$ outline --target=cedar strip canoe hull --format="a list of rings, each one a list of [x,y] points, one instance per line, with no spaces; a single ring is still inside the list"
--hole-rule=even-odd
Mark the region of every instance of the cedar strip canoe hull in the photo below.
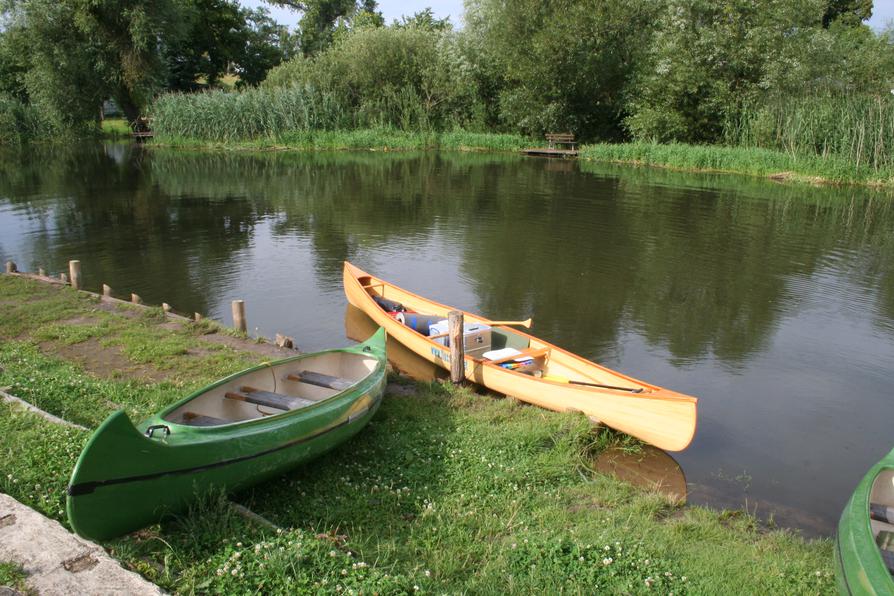
[[[894,477],[894,450],[873,466],[860,482],[842,512],[835,538],[835,562],[837,583],[839,591],[842,595],[894,595],[894,581],[882,558],[881,552],[876,542],[870,517],[870,503],[873,493],[873,486],[880,477],[889,485]]]
[[[512,396],[526,402],[559,412],[578,411],[609,426],[667,451],[681,451],[689,445],[696,431],[697,417],[697,398],[642,382],[592,362],[517,330],[496,326],[496,330],[523,338],[534,348],[550,348],[549,367],[572,379],[609,385],[642,389],[641,393],[587,387],[537,378],[481,361],[467,355],[465,359],[465,375],[467,379],[497,392]],[[343,273],[343,282],[348,301],[386,329],[391,338],[401,343],[419,356],[449,370],[449,350],[443,346],[400,323],[383,311],[373,299],[371,293],[399,302],[418,312],[446,317],[451,307],[426,299],[373,276],[345,261]],[[486,318],[464,312],[465,322],[489,323]]]
[[[198,497],[213,490],[235,491],[277,476],[330,450],[357,434],[377,411],[385,391],[386,376],[385,331],[381,329],[364,343],[348,348],[292,357],[239,372],[198,391],[137,426],[121,411],[114,413],[98,427],[82,453],[74,469],[68,489],[67,510],[69,521],[78,534],[88,539],[105,540],[130,532],[182,511]],[[271,416],[213,426],[192,426],[171,422],[172,415],[209,392],[229,386],[250,374],[300,366],[302,360],[327,354],[358,354],[376,360],[372,371],[353,386],[311,406]],[[171,433],[156,432],[151,439],[144,435],[148,427],[166,425]]]

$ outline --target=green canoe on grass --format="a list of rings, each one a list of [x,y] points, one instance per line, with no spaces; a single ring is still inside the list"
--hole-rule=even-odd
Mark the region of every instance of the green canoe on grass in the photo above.
[[[114,413],[100,425],[77,460],[68,489],[67,512],[72,527],[83,537],[101,541],[130,532],[185,509],[195,498],[213,488],[234,491],[276,476],[333,448],[360,431],[377,410],[385,390],[385,331],[380,329],[364,343],[350,347],[297,356],[261,365],[232,375],[194,393],[135,427],[123,411]]]
[[[869,471],[863,478],[845,507],[840,520],[835,542],[836,571],[840,593],[850,595],[894,595],[894,581],[891,576],[894,571],[894,450]]]

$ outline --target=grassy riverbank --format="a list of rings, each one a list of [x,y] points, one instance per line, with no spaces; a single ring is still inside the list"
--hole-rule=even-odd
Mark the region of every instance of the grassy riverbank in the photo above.
[[[582,145],[580,159],[600,162],[650,166],[693,172],[738,174],[772,179],[776,181],[815,184],[839,184],[862,185],[885,189],[894,188],[894,171],[878,170],[866,165],[855,165],[846,159],[833,156],[800,155],[766,149],[700,145],[633,143]],[[437,133],[406,132],[394,129],[358,129],[360,130],[307,131],[282,134],[245,140],[217,141],[158,134],[151,144],[158,146],[206,150],[255,151],[283,150],[302,151],[350,150],[396,151],[419,150],[439,150],[517,152],[525,148],[546,145],[543,141],[513,134],[475,133],[460,131]]]
[[[613,433],[593,430],[586,420],[442,385],[394,380],[379,414],[358,437],[320,460],[231,498],[285,528],[279,532],[245,521],[221,498],[210,497],[187,515],[107,544],[114,557],[175,593],[307,593],[321,591],[348,593],[492,593],[569,592],[712,594],[728,592],[806,594],[833,592],[831,543],[827,540],[806,541],[787,531],[763,529],[745,513],[683,506],[659,494],[638,489],[592,470],[593,455],[610,442],[634,446]],[[211,326],[166,321],[159,310],[104,304],[70,290],[11,276],[0,276],[0,387],[56,415],[93,429],[108,413],[122,407],[136,420],[227,372],[267,358],[265,347],[214,332]],[[64,490],[70,470],[90,432],[59,426],[9,404],[0,404],[0,490],[64,523]]]
[[[334,130],[298,131],[244,140],[222,141],[159,134],[152,140],[152,145],[187,148],[227,150],[296,150],[300,151],[321,150],[427,150],[434,149],[472,151],[516,151],[532,145],[533,141],[523,136],[508,134],[476,133],[463,131],[447,132],[410,132],[394,129],[358,129],[354,130]]]
[[[722,172],[767,177],[777,180],[813,183],[839,183],[894,187],[894,170],[877,169],[832,155],[825,157],[815,155],[795,154],[758,148],[676,144],[626,143],[622,144],[598,144],[582,146],[580,158],[598,161],[655,166],[697,172]]]

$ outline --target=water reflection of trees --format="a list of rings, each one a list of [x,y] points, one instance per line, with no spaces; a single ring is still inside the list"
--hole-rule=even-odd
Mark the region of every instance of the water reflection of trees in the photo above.
[[[26,218],[45,222],[41,225],[53,232],[28,235],[33,261],[53,270],[65,270],[68,258],[85,259],[85,284],[94,288],[105,282],[122,291],[138,291],[149,300],[193,305],[197,310],[206,310],[208,289],[219,288],[226,280],[209,273],[208,263],[225,261],[247,245],[256,218],[250,203],[239,200],[221,201],[210,210],[202,198],[173,198],[152,181],[146,170],[148,156],[136,146],[108,153],[102,146],[89,145],[75,148],[44,148],[7,156],[19,171],[12,172],[8,160],[0,170],[0,193]],[[165,280],[143,290],[140,285],[147,280]]]
[[[165,301],[203,305],[205,293],[221,294],[230,282],[220,271],[250,246],[260,221],[268,222],[274,236],[307,239],[321,285],[340,284],[341,261],[364,251],[421,245],[436,234],[462,246],[464,276],[472,281],[482,312],[503,318],[535,317],[538,334],[598,358],[614,348],[623,329],[633,326],[653,345],[665,345],[674,357],[684,362],[710,351],[729,364],[739,362],[763,346],[782,317],[800,306],[799,282],[830,267],[876,299],[875,319],[889,330],[894,316],[894,246],[890,200],[852,189],[778,185],[755,179],[697,175],[583,163],[570,167],[508,155],[383,153],[192,153],[165,150],[110,152],[95,149],[0,156],[0,193],[34,219],[50,218],[57,235],[33,234],[34,253],[59,267],[73,255],[90,255],[90,279],[112,283],[124,271],[165,281]]]

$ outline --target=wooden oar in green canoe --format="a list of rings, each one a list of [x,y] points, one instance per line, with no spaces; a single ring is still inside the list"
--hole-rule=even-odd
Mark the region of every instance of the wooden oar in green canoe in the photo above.
[[[187,507],[196,497],[212,489],[231,491],[258,483],[324,453],[356,434],[376,412],[385,390],[385,331],[381,328],[366,341],[356,346],[291,357],[239,372],[202,389],[135,426],[124,412],[116,412],[100,425],[84,449],[74,469],[68,489],[67,508],[69,521],[77,533],[85,538],[104,540],[133,531]]]

